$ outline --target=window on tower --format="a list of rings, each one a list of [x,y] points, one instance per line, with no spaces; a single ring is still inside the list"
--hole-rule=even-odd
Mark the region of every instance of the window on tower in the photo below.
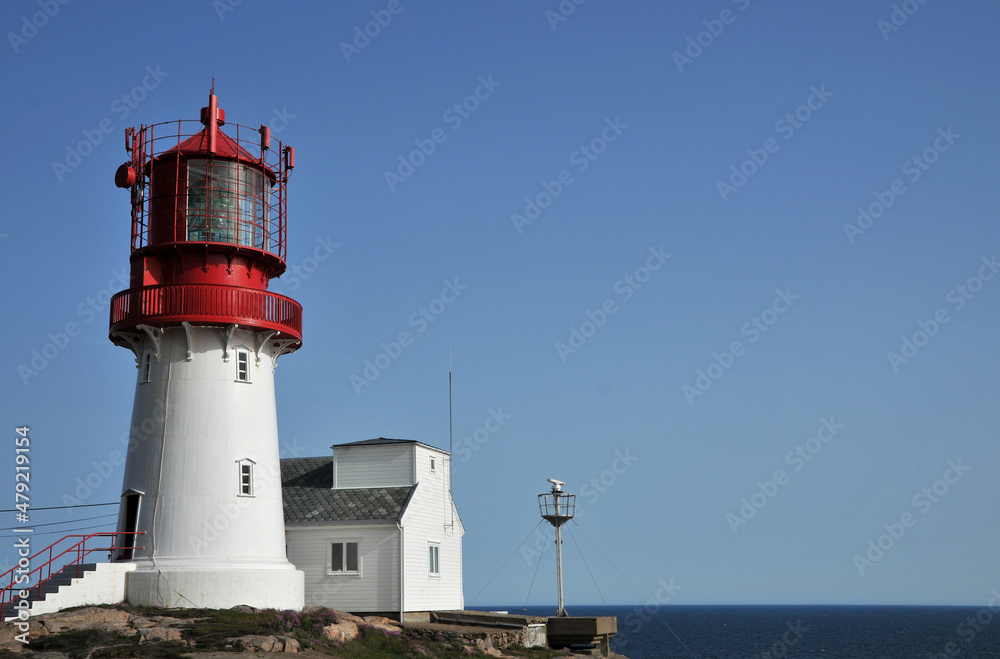
[[[268,250],[270,242],[270,218],[269,189],[271,184],[262,171],[246,165],[224,160],[190,160],[188,165],[187,224],[187,241],[198,241],[231,243]]]
[[[253,481],[253,461],[248,459],[238,460],[239,490],[239,496],[254,496]]]
[[[139,370],[139,384],[147,383],[151,381],[151,376],[152,352],[146,351],[143,355]]]
[[[249,367],[250,359],[250,354],[248,350],[242,349],[238,349],[236,352],[236,361],[237,375],[236,380],[240,382],[250,382],[250,371]]]

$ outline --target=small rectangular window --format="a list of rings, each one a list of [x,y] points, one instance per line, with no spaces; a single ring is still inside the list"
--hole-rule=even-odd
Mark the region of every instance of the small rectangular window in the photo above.
[[[151,374],[152,352],[145,352],[143,356],[141,366],[140,364],[139,379],[139,384],[151,382]]]
[[[237,376],[237,381],[244,382],[250,382],[249,359],[249,352],[245,350],[237,350],[236,354]]]
[[[439,576],[440,572],[439,559],[439,545],[429,545],[429,574],[433,576]]]
[[[434,457],[430,457],[430,470],[431,472],[435,472],[436,468],[436,461]]]
[[[249,460],[241,460],[239,463],[239,492],[240,496],[253,496],[253,463]]]
[[[331,544],[331,563],[330,571],[336,573],[355,573],[359,572],[359,542],[336,542]]]

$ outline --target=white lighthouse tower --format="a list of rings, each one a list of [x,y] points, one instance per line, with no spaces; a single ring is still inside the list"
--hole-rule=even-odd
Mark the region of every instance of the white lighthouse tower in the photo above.
[[[286,559],[273,372],[278,358],[301,347],[302,308],[295,300],[267,291],[269,281],[286,270],[286,180],[294,165],[294,150],[272,139],[269,129],[226,124],[224,111],[218,108],[214,88],[199,121],[175,121],[126,130],[126,146],[131,158],[116,172],[116,186],[131,189],[131,285],[112,299],[109,337],[116,344],[130,349],[136,356],[137,379],[118,530],[141,532],[116,550],[114,559],[134,562],[137,567],[128,577],[127,601],[140,605],[221,608],[242,604],[263,608],[302,609],[305,577]]]

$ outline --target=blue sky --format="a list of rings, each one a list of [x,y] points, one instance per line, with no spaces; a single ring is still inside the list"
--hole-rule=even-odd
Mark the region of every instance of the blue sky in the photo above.
[[[22,423],[32,427],[32,506],[117,501],[122,467],[105,463],[128,429],[135,375],[132,355],[107,341],[107,300],[129,258],[128,196],[112,184],[127,126],[198,117],[212,81],[230,123],[266,124],[298,153],[289,191],[289,273],[273,286],[305,306],[304,347],[282,360],[275,379],[283,455],[325,455],[331,444],[381,436],[410,438],[447,449],[449,345],[454,376],[455,495],[465,526],[466,604],[554,604],[554,554],[541,531],[535,497],[556,476],[578,495],[579,525],[566,540],[567,604],[644,602],[676,583],[671,603],[891,603],[984,605],[1000,582],[997,469],[1000,383],[997,200],[1000,7],[991,2],[645,2],[339,3],[191,2],[150,5],[15,0],[0,10],[5,78],[5,204],[0,253],[6,274],[1,407],[9,436]],[[114,507],[36,512],[34,523],[72,521],[53,530],[89,527]],[[412,340],[397,352],[391,344],[402,331]]]

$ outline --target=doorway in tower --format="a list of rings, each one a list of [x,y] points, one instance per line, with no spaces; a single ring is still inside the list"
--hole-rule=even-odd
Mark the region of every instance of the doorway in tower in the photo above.
[[[123,495],[123,507],[124,513],[119,529],[127,534],[116,540],[117,553],[114,560],[132,560],[134,550],[137,526],[142,493],[134,490],[128,490]]]

